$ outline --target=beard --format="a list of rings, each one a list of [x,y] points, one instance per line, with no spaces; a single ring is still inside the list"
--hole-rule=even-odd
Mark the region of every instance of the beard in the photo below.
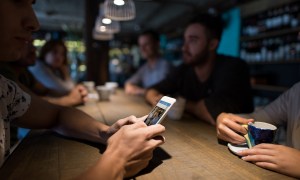
[[[184,54],[184,60],[185,64],[192,66],[201,66],[207,63],[209,55],[209,48],[207,44],[203,50],[203,51],[199,53],[194,55],[194,56],[189,53],[190,52],[186,52],[182,53]],[[186,60],[185,56],[189,57],[190,60]]]

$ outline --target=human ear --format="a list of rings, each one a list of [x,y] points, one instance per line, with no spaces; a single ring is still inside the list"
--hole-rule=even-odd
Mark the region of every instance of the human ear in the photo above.
[[[216,50],[219,44],[219,40],[217,39],[212,39],[209,44],[209,49],[213,51]]]

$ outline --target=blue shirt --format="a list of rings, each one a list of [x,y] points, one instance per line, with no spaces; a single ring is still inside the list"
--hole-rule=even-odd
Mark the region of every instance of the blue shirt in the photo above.
[[[34,66],[29,67],[29,70],[34,76],[37,80],[50,90],[49,93],[50,95],[55,96],[62,96],[66,95],[71,92],[71,90],[75,87],[75,83],[72,81],[70,77],[69,77],[65,79],[60,78],[57,74],[50,69],[46,64],[38,60]]]
[[[148,62],[141,67],[133,76],[126,81],[126,83],[130,83],[136,85],[138,85],[144,88],[147,88],[159,82],[164,79],[173,67],[170,63],[162,59],[158,59],[160,60],[156,61],[153,67],[150,66]]]

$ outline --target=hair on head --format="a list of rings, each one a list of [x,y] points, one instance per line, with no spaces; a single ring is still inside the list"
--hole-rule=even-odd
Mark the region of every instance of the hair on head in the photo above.
[[[160,34],[157,32],[153,30],[146,30],[142,32],[142,34],[141,32],[139,36],[144,36],[145,35],[150,36],[153,40],[158,41],[160,40]]]
[[[213,38],[216,38],[220,40],[222,33],[224,25],[224,23],[221,17],[215,13],[200,13],[189,22],[189,25],[197,23],[203,25],[207,30],[210,34],[212,39]]]

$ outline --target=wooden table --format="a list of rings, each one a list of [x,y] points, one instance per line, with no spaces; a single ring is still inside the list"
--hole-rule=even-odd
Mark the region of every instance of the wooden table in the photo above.
[[[245,162],[238,157],[229,152],[226,146],[218,144],[214,127],[188,116],[185,115],[180,121],[164,120],[166,143],[154,151],[154,157],[147,168],[137,175],[134,179],[168,179],[172,180],[193,179],[293,179],[287,176],[274,172],[260,168],[250,163]],[[44,179],[42,180],[68,179],[75,177],[81,173],[95,162],[106,148],[102,145],[64,138],[49,131],[34,131],[28,137],[24,139],[12,154],[0,170],[0,179]],[[112,96],[109,102],[92,103],[78,108],[107,124],[111,124],[118,119],[131,115],[141,116],[147,114],[152,108],[140,97],[126,96],[122,91],[118,91],[117,94]]]

